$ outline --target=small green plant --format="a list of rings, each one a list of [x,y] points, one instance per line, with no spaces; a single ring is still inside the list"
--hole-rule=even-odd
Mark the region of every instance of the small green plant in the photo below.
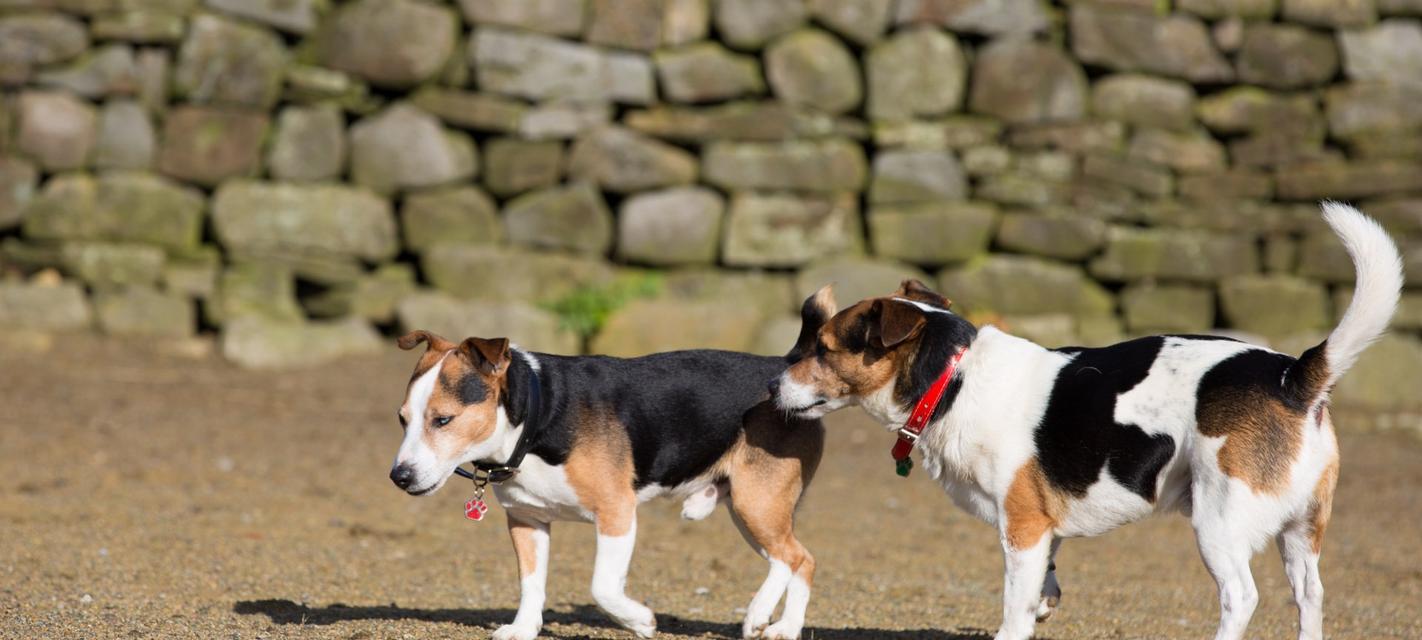
[[[546,309],[557,315],[563,328],[575,333],[585,340],[597,333],[603,326],[611,314],[626,304],[636,299],[653,297],[662,290],[663,282],[660,274],[649,272],[638,272],[620,275],[608,283],[596,285],[578,287],[564,296],[544,305]]]

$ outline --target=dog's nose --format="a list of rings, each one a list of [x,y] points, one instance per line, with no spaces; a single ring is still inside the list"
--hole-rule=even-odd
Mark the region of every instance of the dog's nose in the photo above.
[[[407,489],[414,482],[414,472],[407,464],[399,464],[392,468],[389,476],[393,483],[402,490]]]
[[[776,377],[771,379],[768,384],[768,389],[771,399],[777,398],[780,386],[780,378]]]

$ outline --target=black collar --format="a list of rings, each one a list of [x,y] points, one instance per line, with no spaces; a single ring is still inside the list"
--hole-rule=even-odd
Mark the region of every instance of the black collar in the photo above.
[[[512,453],[505,463],[478,461],[473,462],[476,470],[472,472],[465,469],[461,466],[457,466],[454,471],[457,475],[472,480],[477,485],[481,486],[488,483],[499,484],[512,478],[519,472],[519,466],[533,444],[532,433],[536,430],[541,404],[541,382],[536,370],[529,367],[530,387],[524,420],[521,427],[522,431]]]

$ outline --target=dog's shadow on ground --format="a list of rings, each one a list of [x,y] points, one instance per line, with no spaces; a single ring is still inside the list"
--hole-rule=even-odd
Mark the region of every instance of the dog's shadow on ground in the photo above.
[[[321,607],[312,607],[281,599],[238,601],[232,610],[239,615],[265,615],[275,624],[292,625],[326,625],[350,621],[381,620],[410,620],[467,625],[491,629],[513,618],[516,611],[505,608],[469,609],[421,609],[396,606],[352,606],[337,604]],[[807,627],[801,637],[816,640],[984,640],[992,637],[990,633],[974,629],[948,631],[928,629],[920,630],[897,630],[866,628],[842,628],[832,629]],[[692,620],[663,613],[657,616],[659,631],[681,635],[718,637],[736,639],[741,637],[740,625]],[[582,605],[567,611],[544,611],[545,625],[581,625],[610,629],[619,628],[594,606]],[[545,629],[545,637],[559,637]]]

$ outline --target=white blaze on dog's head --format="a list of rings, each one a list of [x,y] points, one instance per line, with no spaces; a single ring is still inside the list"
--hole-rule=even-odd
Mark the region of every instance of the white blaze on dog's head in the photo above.
[[[857,404],[869,397],[897,396],[899,383],[915,378],[914,363],[918,337],[927,323],[927,314],[946,310],[949,301],[916,281],[906,281],[893,296],[864,300],[837,312],[828,286],[804,302],[800,338],[789,356],[793,363],[775,383],[775,403],[783,410],[802,418],[817,418],[842,407]]]
[[[510,426],[501,399],[507,391],[507,374],[510,361],[509,342],[503,338],[488,340],[470,337],[457,345],[429,332],[415,331],[401,338],[398,346],[408,350],[423,342],[428,344],[428,349],[417,365],[398,415],[406,432],[391,471],[391,479],[401,488],[414,495],[429,494],[441,487],[459,464],[489,456],[499,449]]]

